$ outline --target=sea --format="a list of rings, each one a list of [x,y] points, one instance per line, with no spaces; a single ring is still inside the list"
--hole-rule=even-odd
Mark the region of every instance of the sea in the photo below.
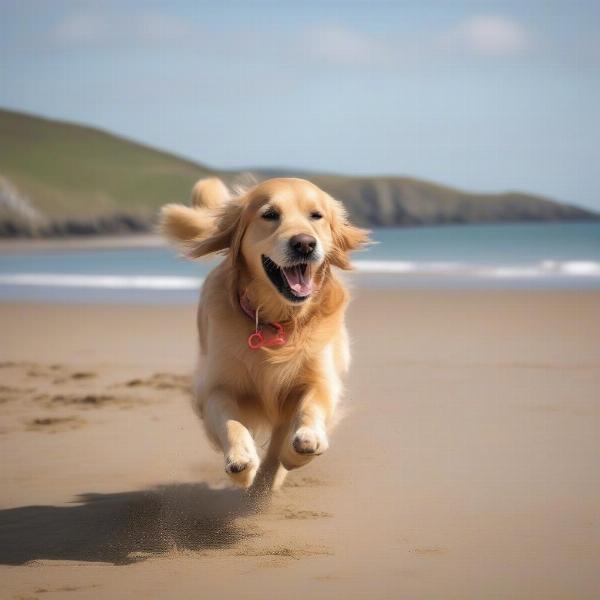
[[[377,229],[372,234],[374,245],[353,255],[354,273],[347,275],[353,287],[375,289],[382,288],[395,289],[600,289],[600,222],[580,223],[536,223],[473,225]],[[180,257],[175,249],[166,247],[25,251],[4,250],[0,254],[0,301],[22,302],[99,303],[187,303],[196,301],[204,277],[220,259],[188,261]]]

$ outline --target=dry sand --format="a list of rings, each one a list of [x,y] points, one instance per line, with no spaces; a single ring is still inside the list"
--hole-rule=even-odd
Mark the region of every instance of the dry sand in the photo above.
[[[451,292],[404,292],[360,292],[351,309],[349,322],[354,342],[354,364],[348,384],[347,415],[333,436],[331,451],[304,469],[290,474],[287,485],[264,511],[254,515],[223,475],[221,458],[209,448],[188,403],[187,383],[195,355],[194,307],[147,307],[0,305],[0,455],[0,597],[17,599],[92,598],[437,598],[565,598],[600,598],[600,293]]]

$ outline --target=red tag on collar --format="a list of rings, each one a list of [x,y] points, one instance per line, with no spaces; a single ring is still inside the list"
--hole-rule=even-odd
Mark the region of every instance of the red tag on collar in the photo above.
[[[251,319],[255,321],[255,331],[247,338],[248,347],[254,350],[264,347],[275,347],[284,345],[286,341],[284,328],[280,323],[276,322],[264,324],[275,329],[275,336],[266,338],[258,318],[258,311],[253,308],[245,292],[239,298],[240,306],[243,312]]]
[[[276,329],[276,333],[274,337],[265,338],[264,333],[261,329],[258,329],[248,337],[248,346],[252,349],[259,349],[263,347],[275,347],[283,345],[286,343],[284,327],[280,323],[276,322],[269,324]]]

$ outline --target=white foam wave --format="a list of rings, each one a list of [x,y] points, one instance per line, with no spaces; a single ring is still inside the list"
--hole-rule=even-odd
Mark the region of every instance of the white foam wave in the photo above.
[[[353,266],[358,272],[380,274],[399,274],[422,273],[439,273],[455,271],[461,267],[461,263],[443,262],[422,262],[400,261],[388,261],[361,260],[353,262]]]
[[[565,262],[553,261],[545,261],[541,263],[543,268],[548,271],[563,273],[568,275],[585,276],[600,276],[600,262],[588,261],[569,261]]]
[[[553,278],[569,279],[582,278],[600,278],[600,261],[556,261],[548,260],[526,265],[478,265],[471,263],[447,262],[376,261],[360,260],[353,263],[358,273],[411,277],[423,276],[445,278],[501,279],[514,280]],[[157,275],[97,275],[46,273],[0,273],[0,285],[54,287],[157,290],[197,290],[201,285],[204,279],[194,277]]]
[[[594,261],[558,261],[546,260],[538,263],[518,265],[512,264],[479,265],[471,263],[453,262],[421,262],[399,261],[376,261],[364,260],[353,262],[354,266],[358,273],[412,275],[423,275],[443,277],[462,277],[519,279],[551,277],[600,277],[600,262]]]
[[[155,276],[147,275],[141,276],[119,275],[90,275],[68,274],[51,274],[19,273],[17,274],[0,274],[0,284],[11,285],[55,287],[94,288],[125,289],[174,290],[185,290],[198,289],[204,279],[199,278],[175,276]]]

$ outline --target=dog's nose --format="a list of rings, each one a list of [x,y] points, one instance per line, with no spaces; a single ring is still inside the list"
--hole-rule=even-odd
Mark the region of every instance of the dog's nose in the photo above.
[[[292,249],[298,254],[306,257],[310,255],[314,252],[317,242],[316,238],[310,235],[306,234],[297,234],[292,237],[289,242]]]

